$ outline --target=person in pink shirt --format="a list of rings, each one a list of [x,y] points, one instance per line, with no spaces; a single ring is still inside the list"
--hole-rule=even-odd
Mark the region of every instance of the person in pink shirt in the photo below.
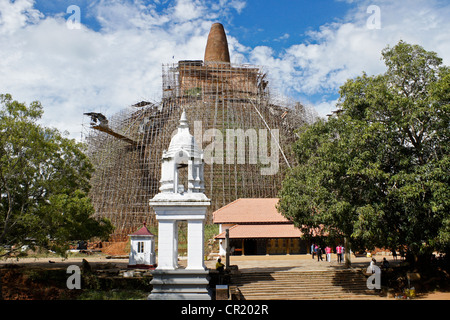
[[[326,255],[326,260],[329,262],[331,262],[331,247],[327,246],[325,249]]]
[[[336,248],[337,259],[338,263],[341,263],[342,259],[342,246],[340,245],[339,244]]]

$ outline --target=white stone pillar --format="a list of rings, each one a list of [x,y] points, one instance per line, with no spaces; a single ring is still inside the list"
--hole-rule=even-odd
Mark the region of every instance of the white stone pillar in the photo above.
[[[199,219],[200,220],[188,220],[188,254],[187,269],[192,270],[205,270],[206,268],[204,264],[204,221]]]
[[[219,240],[219,255],[221,256],[225,256],[226,254],[225,244],[225,240]],[[228,228],[225,228],[224,229],[223,224],[219,224],[219,234],[220,234],[226,230]]]
[[[175,269],[179,268],[178,263],[178,220],[176,220],[175,219],[173,229],[174,227],[174,231],[173,242],[174,240],[173,247],[173,264]]]
[[[160,220],[158,230],[158,265],[157,269],[166,270],[174,270],[177,268],[177,264],[178,248],[176,238],[177,240],[177,224],[175,220]]]

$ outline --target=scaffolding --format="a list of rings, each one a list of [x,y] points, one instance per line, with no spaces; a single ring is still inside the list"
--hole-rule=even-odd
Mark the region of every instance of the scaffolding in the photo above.
[[[162,65],[162,99],[157,103],[143,102],[127,108],[107,119],[101,114],[89,114],[93,119],[86,138],[89,156],[95,167],[90,194],[97,216],[109,218],[116,228],[112,241],[121,241],[145,221],[149,225],[156,225],[156,220],[148,202],[159,190],[162,151],[167,148],[176,129],[182,110],[186,111],[191,133],[205,152],[205,193],[211,200],[206,223],[212,222],[212,212],[239,198],[276,198],[286,170],[296,164],[291,149],[296,137],[294,131],[306,121],[308,111],[300,103],[291,103],[270,94],[266,72],[260,67],[226,63],[213,63],[200,60],[193,60]],[[276,155],[277,169],[271,174],[262,174],[272,163],[268,162],[269,157]]]

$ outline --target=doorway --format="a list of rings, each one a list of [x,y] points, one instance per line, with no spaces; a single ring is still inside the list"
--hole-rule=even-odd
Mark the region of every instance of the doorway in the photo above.
[[[267,241],[266,239],[245,239],[244,242],[244,255],[266,255]]]

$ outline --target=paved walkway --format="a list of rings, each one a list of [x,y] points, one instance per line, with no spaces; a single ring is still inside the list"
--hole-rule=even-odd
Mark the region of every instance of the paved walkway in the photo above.
[[[331,254],[331,262],[323,261],[317,261],[317,258],[313,260],[309,254],[301,255],[274,255],[252,256],[230,256],[230,264],[238,266],[239,270],[246,271],[256,271],[262,268],[268,269],[269,268],[275,271],[296,271],[321,270],[341,268],[345,268],[344,263],[337,263],[337,259],[335,254]],[[128,259],[107,259],[106,256],[91,256],[87,255],[84,257],[80,257],[64,259],[60,258],[29,258],[0,260],[0,266],[11,263],[14,264],[20,264],[51,267],[64,267],[72,264],[76,264],[80,265],[84,258],[90,263],[108,263],[116,265],[119,268],[126,268],[128,264]],[[371,258],[363,257],[354,257],[352,254],[352,268],[363,268],[369,265]],[[383,257],[387,258],[391,265],[396,264],[401,262],[401,260],[394,261],[391,256],[382,256],[376,255],[377,264],[381,264]],[[205,261],[206,268],[215,269],[216,259]],[[186,266],[186,260],[184,257],[179,260],[180,266]],[[223,257],[221,262],[226,263]]]
[[[316,270],[339,269],[345,269],[345,263],[338,263],[336,254],[331,254],[331,262],[327,262],[324,257],[324,261],[317,261],[317,256],[313,260],[310,254],[304,254],[302,255],[274,255],[252,256],[230,256],[230,264],[238,266],[239,270],[244,271],[257,271],[262,268],[267,269],[272,269],[275,271],[305,271]],[[368,266],[372,258],[364,257],[356,257],[351,255],[352,268],[363,268]],[[379,266],[385,257],[389,262],[391,266],[400,263],[401,259],[393,260],[392,256],[375,255],[375,258]],[[206,262],[207,267],[214,268],[215,260]],[[223,264],[225,262],[223,257],[222,262]]]

